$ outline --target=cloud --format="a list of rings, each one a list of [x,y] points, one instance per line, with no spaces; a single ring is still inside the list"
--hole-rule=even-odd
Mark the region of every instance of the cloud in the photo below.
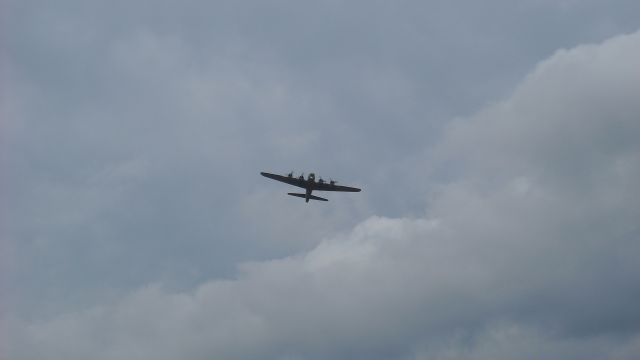
[[[328,236],[312,250],[281,259],[243,264],[234,280],[210,280],[192,291],[176,292],[154,283],[119,299],[81,311],[71,312],[46,321],[10,320],[9,359],[133,359],[270,358],[276,359],[367,358],[439,358],[443,359],[574,358],[594,357],[628,359],[639,356],[640,316],[636,302],[640,295],[639,235],[640,201],[637,188],[640,178],[640,104],[636,98],[640,90],[640,32],[613,38],[603,43],[560,51],[537,66],[508,98],[448,127],[443,139],[424,163],[425,179],[442,182],[431,197],[425,218],[398,218],[372,217],[340,235]],[[438,180],[441,172],[450,174],[447,181]]]
[[[232,276],[237,262],[279,257],[314,247],[325,236],[348,229],[373,214],[391,217],[423,214],[425,193],[433,188],[431,181],[416,181],[430,174],[420,151],[437,140],[445,123],[453,117],[473,113],[479,106],[506,93],[533,64],[559,47],[601,39],[636,28],[640,2],[626,0],[577,2],[566,12],[550,2],[494,0],[480,4],[458,1],[342,2],[238,1],[80,1],[4,0],[7,78],[0,86],[11,91],[3,106],[2,133],[6,157],[7,209],[6,232],[11,264],[7,277],[10,307],[28,317],[48,316],[91,304],[114,293],[127,292],[156,280],[175,290],[190,288],[209,279]],[[282,199],[281,186],[266,183],[257,175],[259,170],[314,172],[367,189],[356,196],[332,197],[330,205],[348,210],[336,215]],[[286,215],[295,211],[297,221],[288,221]]]

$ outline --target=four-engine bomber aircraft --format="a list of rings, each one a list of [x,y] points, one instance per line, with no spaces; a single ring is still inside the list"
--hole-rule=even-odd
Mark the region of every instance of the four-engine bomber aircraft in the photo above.
[[[303,174],[298,177],[294,177],[293,172],[286,176],[262,172],[261,175],[272,179],[303,188],[307,191],[303,194],[299,193],[288,193],[288,195],[304,198],[307,203],[311,200],[329,201],[327,199],[311,195],[313,190],[321,191],[357,192],[362,190],[358,188],[336,185],[336,182],[332,180],[328,182],[324,181],[321,177],[317,182],[315,179],[315,174],[311,173],[309,174],[307,179],[305,179]]]

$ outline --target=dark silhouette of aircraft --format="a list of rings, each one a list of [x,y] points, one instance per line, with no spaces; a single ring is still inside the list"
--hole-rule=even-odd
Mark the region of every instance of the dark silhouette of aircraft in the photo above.
[[[312,191],[327,191],[350,192],[360,192],[362,189],[351,187],[337,185],[337,182],[333,180],[327,182],[321,178],[317,181],[315,179],[315,174],[311,173],[308,176],[306,180],[303,173],[299,177],[294,177],[293,172],[290,173],[286,176],[262,172],[261,173],[263,176],[292,185],[297,186],[306,190],[305,194],[299,193],[288,193],[288,195],[304,198],[307,203],[311,200],[328,201],[328,199],[323,198],[311,195]]]

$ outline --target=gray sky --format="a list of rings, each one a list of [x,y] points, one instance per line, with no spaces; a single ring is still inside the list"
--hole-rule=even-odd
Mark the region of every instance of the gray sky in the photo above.
[[[411,359],[573,359],[596,358],[633,359],[640,356],[640,264],[640,191],[640,103],[636,100],[640,91],[640,4],[636,1],[315,1],[57,1],[5,0],[2,6],[2,198],[2,356],[8,359],[206,359],[214,358],[321,359],[332,358]],[[365,189],[359,194],[330,194],[328,203],[306,203],[285,195],[291,189],[258,176],[260,171],[287,172],[292,170],[317,173]]]

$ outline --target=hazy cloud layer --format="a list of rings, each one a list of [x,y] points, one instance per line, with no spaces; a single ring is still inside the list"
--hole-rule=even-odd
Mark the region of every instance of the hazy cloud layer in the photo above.
[[[599,1],[423,1],[241,1],[176,1],[4,0],[2,13],[6,48],[2,134],[5,144],[7,199],[6,237],[8,308],[29,317],[45,317],[83,307],[159,280],[173,290],[189,289],[209,279],[234,276],[237,262],[277,258],[312,249],[325,237],[346,231],[373,214],[386,217],[421,216],[435,180],[444,184],[457,172],[445,162],[436,172],[426,161],[450,118],[471,114],[488,102],[504,97],[534,64],[556,50],[636,30],[640,3],[635,0]],[[263,181],[257,174],[259,170],[315,172],[366,188],[360,195],[332,197],[331,207],[313,207],[283,198],[284,187]]]
[[[174,291],[156,283],[82,311],[72,311],[49,320],[32,321],[15,318],[10,321],[9,359],[112,359],[131,358],[148,359],[271,358],[275,359],[376,358],[493,359],[530,358],[582,359],[587,358],[634,359],[640,355],[639,264],[640,172],[640,103],[636,100],[640,90],[640,32],[559,52],[537,66],[506,99],[447,126],[444,137],[415,163],[421,176],[413,180],[434,183],[424,217],[404,218],[372,217],[339,235],[328,235],[311,250],[276,260],[243,264],[236,278],[205,282],[192,291]],[[112,169],[113,176],[133,179],[154,163],[134,163]],[[237,211],[268,210],[256,204],[243,204]]]

